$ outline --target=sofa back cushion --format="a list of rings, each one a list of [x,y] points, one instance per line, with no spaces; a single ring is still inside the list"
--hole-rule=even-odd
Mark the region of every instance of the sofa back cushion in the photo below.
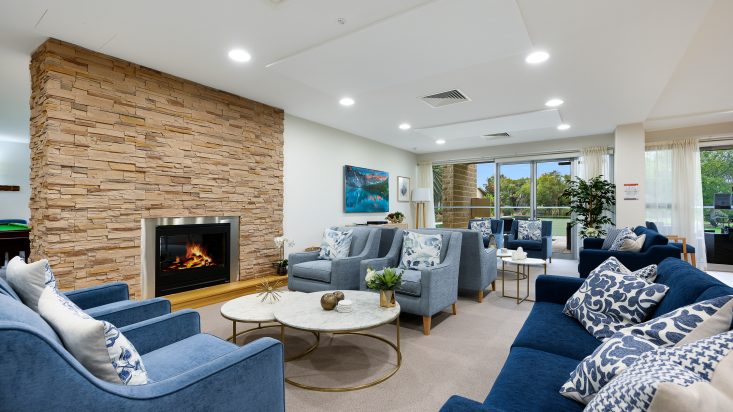
[[[658,265],[656,283],[664,284],[670,288],[662,301],[650,316],[655,317],[672,311],[683,306],[720,296],[733,295],[733,288],[728,287],[718,280],[683,261],[675,258],[667,258]]]
[[[49,340],[61,344],[61,341],[53,329],[45,322],[41,316],[25,305],[19,300],[2,293],[0,293],[0,321],[16,322],[27,326],[33,329],[40,335],[45,337]]]
[[[660,245],[667,245],[669,242],[667,238],[661,234],[655,231],[642,226],[639,226],[634,229],[634,233],[639,236],[646,233],[646,239],[642,248],[640,252],[644,252],[653,246]]]
[[[343,232],[352,231],[352,237],[350,245],[349,256],[355,256],[360,254],[364,251],[369,235],[373,232],[377,230],[376,228],[356,227],[335,227],[331,229]]]

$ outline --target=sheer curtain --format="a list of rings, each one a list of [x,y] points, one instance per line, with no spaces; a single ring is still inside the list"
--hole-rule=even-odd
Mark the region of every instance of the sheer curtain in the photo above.
[[[603,146],[598,146],[596,147],[590,147],[582,148],[579,164],[578,176],[586,180],[598,176],[602,176],[608,179],[609,173],[609,163],[608,148]]]
[[[430,188],[432,193],[433,187],[433,176],[432,163],[427,162],[425,163],[418,163],[417,170],[417,188]],[[435,216],[434,201],[431,196],[431,200],[425,205],[427,218],[426,228],[435,228]]]
[[[646,214],[647,220],[654,222],[662,233],[686,237],[687,243],[696,247],[696,258],[698,267],[704,270],[706,266],[702,187],[700,161],[699,139],[692,138],[668,142],[654,143],[646,145]]]

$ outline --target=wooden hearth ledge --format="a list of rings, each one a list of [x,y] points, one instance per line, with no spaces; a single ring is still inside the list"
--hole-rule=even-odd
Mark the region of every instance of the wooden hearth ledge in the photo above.
[[[184,309],[193,309],[234,299],[238,297],[258,292],[257,288],[263,281],[267,280],[270,282],[281,281],[287,284],[287,276],[280,276],[270,275],[261,277],[234,282],[178,293],[164,296],[163,297],[170,300],[173,311]]]

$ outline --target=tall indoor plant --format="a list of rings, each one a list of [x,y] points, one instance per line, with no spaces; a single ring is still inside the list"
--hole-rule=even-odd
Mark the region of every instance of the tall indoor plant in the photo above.
[[[569,180],[566,187],[561,196],[570,199],[570,208],[573,215],[571,222],[571,226],[580,225],[580,237],[602,237],[606,232],[603,228],[604,225],[613,225],[614,223],[607,212],[613,212],[613,207],[615,204],[615,185],[605,180],[599,176],[586,180],[576,177],[575,180]]]

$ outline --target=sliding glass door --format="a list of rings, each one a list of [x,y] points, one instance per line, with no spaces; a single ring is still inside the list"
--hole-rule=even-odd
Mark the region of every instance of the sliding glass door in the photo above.
[[[561,196],[567,185],[567,181],[572,177],[572,161],[568,160],[539,161],[535,163],[536,170],[535,189],[535,198],[534,217],[543,220],[548,220],[552,222],[553,247],[553,253],[572,253],[572,236],[569,224],[571,217],[568,199]]]
[[[504,218],[532,218],[532,202],[531,198],[532,188],[532,163],[516,163],[514,164],[499,164],[499,202],[500,216]]]

